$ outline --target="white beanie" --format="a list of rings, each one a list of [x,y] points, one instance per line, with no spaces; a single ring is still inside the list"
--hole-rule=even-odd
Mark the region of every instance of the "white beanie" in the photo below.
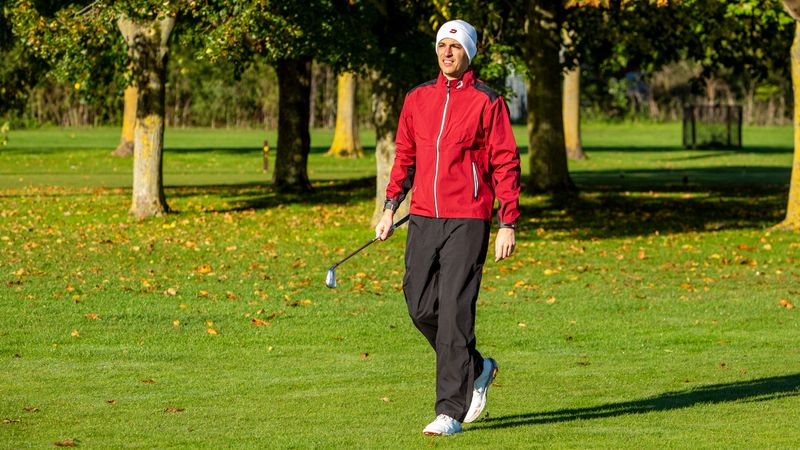
[[[477,34],[475,28],[468,23],[462,20],[454,20],[446,22],[442,25],[437,34],[436,41],[437,46],[443,38],[451,38],[457,41],[463,46],[467,53],[470,64],[477,52]]]

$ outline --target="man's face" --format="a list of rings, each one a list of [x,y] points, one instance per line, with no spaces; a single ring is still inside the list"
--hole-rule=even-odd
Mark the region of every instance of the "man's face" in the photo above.
[[[437,43],[437,56],[439,67],[446,78],[451,79],[458,79],[467,69],[469,65],[469,59],[466,51],[460,43],[454,39],[450,38],[445,38]]]

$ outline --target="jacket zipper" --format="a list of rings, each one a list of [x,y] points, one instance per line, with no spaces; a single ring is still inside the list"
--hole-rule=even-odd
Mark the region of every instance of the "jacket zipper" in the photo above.
[[[436,145],[436,156],[435,173],[433,189],[435,209],[436,217],[439,218],[437,191],[438,176],[440,152],[440,142],[443,132],[445,125],[445,121],[447,109],[449,101],[450,93],[450,79],[447,82],[447,91],[446,100],[443,111],[442,118],[439,135],[438,134]]]
[[[474,193],[473,198],[477,200],[478,194],[478,179],[476,165],[474,161],[470,164],[472,165],[473,181],[474,189]]]

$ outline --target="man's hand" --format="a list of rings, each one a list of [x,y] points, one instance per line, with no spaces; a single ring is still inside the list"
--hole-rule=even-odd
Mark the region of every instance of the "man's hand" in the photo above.
[[[515,248],[515,233],[513,228],[502,228],[498,230],[495,243],[496,262],[511,256]]]
[[[394,214],[393,210],[385,209],[382,217],[375,229],[376,235],[381,240],[385,240],[393,234],[393,230],[391,230],[393,223],[393,218]]]

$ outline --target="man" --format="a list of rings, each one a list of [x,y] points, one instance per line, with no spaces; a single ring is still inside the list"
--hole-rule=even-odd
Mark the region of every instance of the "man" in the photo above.
[[[390,236],[394,213],[409,191],[413,192],[406,250],[403,289],[412,321],[436,351],[436,419],[422,430],[425,435],[448,435],[460,432],[462,422],[471,422],[478,418],[485,408],[487,391],[498,371],[498,364],[492,358],[483,358],[476,348],[474,329],[476,303],[488,245],[493,206],[497,198],[499,227],[495,243],[495,261],[511,256],[515,246],[515,222],[519,216],[518,205],[520,174],[519,158],[505,103],[499,95],[476,79],[470,65],[476,53],[477,33],[469,23],[457,20],[445,23],[437,33],[436,54],[441,72],[437,78],[408,91],[401,114],[396,139],[396,156],[387,188],[384,214],[375,231],[382,241]]]

